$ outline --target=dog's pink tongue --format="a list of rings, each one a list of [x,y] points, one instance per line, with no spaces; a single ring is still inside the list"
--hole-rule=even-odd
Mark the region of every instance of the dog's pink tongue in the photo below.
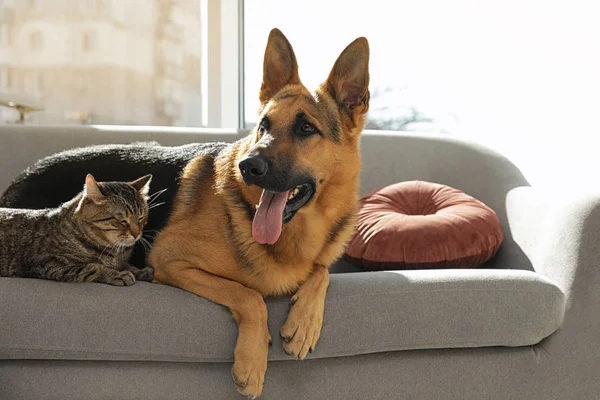
[[[256,213],[253,220],[252,233],[254,238],[258,243],[265,244],[274,244],[278,239],[281,233],[282,227],[282,221],[283,211],[287,201],[289,191],[278,193],[274,193],[263,190]]]

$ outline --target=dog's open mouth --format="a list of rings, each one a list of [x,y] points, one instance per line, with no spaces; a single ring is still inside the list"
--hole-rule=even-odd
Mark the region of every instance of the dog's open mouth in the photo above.
[[[265,244],[274,244],[278,239],[281,233],[282,225],[290,221],[298,211],[310,201],[314,193],[314,187],[310,184],[302,184],[290,190],[282,192],[273,192],[263,189],[262,193],[254,218],[252,228],[253,237],[258,243]]]
[[[311,185],[307,184],[302,185],[298,186],[288,192],[288,199],[285,206],[283,216],[283,222],[284,224],[290,221],[298,210],[308,203],[308,202],[312,197],[314,191]]]

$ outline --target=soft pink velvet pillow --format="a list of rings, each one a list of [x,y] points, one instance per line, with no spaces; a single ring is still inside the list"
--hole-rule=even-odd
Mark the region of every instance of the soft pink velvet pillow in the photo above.
[[[472,268],[482,264],[493,256],[499,248],[503,239],[502,227],[494,211],[478,200],[459,190],[439,184],[421,181],[409,181],[391,185],[371,193],[362,199],[359,213],[357,230],[344,255],[346,260],[367,270],[423,269],[442,268]]]

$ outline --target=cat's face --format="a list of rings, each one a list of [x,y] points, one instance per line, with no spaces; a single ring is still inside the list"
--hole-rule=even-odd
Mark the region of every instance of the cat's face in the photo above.
[[[88,175],[82,199],[76,212],[77,216],[88,226],[90,233],[105,245],[119,245],[123,247],[131,247],[141,238],[143,229],[147,221],[149,209],[148,204],[148,194],[151,175],[147,175],[132,182],[96,182],[92,176]]]

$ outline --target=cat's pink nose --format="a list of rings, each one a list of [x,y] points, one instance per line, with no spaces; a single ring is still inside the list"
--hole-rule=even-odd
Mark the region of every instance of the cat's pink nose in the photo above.
[[[132,237],[137,240],[141,235],[142,234],[142,230],[141,228],[137,226],[131,225],[129,229],[129,231]]]

